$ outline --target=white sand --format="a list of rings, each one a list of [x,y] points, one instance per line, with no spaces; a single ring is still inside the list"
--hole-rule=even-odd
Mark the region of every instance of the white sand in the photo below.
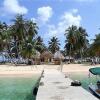
[[[0,74],[1,78],[3,76],[31,76],[35,74],[41,74],[41,73],[44,68],[49,69],[55,69],[60,70],[61,65],[39,65],[25,66],[20,66],[6,65],[0,65]],[[64,63],[62,72],[67,73],[74,72],[81,73],[85,73],[86,72],[87,73],[89,69],[90,68],[95,67],[99,66],[97,67],[100,67],[100,65],[94,65],[96,66],[92,65],[93,66],[89,65],[77,64],[65,64]]]
[[[22,77],[30,77],[34,75],[35,73],[36,75],[39,74],[40,75],[43,69],[43,66],[34,66],[36,65],[28,66],[20,66],[6,65],[0,65],[0,77],[8,77],[6,76],[10,77],[8,76],[13,77],[17,77],[15,76]]]
[[[99,65],[95,65],[81,64],[64,64],[64,65],[45,65],[44,68],[51,69],[56,69],[60,70],[61,68],[61,66],[63,67],[62,72],[88,72],[90,68],[96,67],[100,67],[100,63]]]
[[[100,67],[100,63],[99,65],[93,65],[79,64],[66,64],[68,65],[63,65],[63,72],[88,72],[90,68],[96,67]]]

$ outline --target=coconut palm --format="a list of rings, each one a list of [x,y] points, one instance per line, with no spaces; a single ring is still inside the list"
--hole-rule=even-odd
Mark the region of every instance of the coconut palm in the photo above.
[[[82,59],[82,54],[85,48],[86,49],[88,45],[87,35],[88,37],[86,30],[85,29],[81,27],[77,28],[77,27],[72,25],[72,26],[68,28],[65,32],[67,33],[65,33],[66,39],[65,41],[66,45],[65,43],[65,48],[69,55],[69,61],[70,59],[70,55],[77,54],[75,53],[80,53],[81,57],[81,61]]]
[[[17,39],[20,43],[22,40],[25,40],[25,18],[24,20],[23,15],[17,15],[15,19],[11,20],[15,23],[11,26],[12,31],[12,35],[14,38],[16,42]]]
[[[4,27],[2,23],[0,21],[0,51],[4,50],[3,49],[3,44],[2,46],[3,42],[3,33],[2,35]]]
[[[26,41],[29,37],[32,41],[33,37],[34,37],[38,34],[37,29],[38,31],[38,27],[37,24],[30,20],[28,20],[27,22],[26,20],[25,27],[26,34],[25,32],[26,37]]]
[[[11,20],[15,23],[12,25],[11,25],[10,29],[13,40],[14,45],[13,49],[15,47],[17,49],[16,52],[17,50],[16,54],[19,59],[19,53],[21,49],[21,45],[24,40],[25,42],[25,36],[26,38],[25,31],[25,18],[24,20],[23,15],[17,15],[15,19]]]
[[[12,36],[14,41],[13,42],[13,47],[12,48],[14,49],[11,49],[17,51],[15,52],[17,55],[18,58],[20,54],[18,53],[22,52],[23,48],[22,46],[27,43],[32,43],[33,39],[33,38],[37,33],[37,28],[38,30],[37,24],[29,20],[25,20],[23,16],[24,15],[17,15],[15,19],[13,20],[14,24],[10,26],[12,27],[10,28],[11,30]],[[18,50],[15,50],[16,49]]]
[[[97,36],[96,34],[96,38],[94,40],[93,44],[91,45],[91,49],[94,50],[95,54],[95,56],[100,56],[100,32]]]
[[[66,40],[65,41],[66,45],[65,43],[65,48],[67,51],[69,55],[69,60],[70,62],[70,57],[74,52],[73,51],[75,50],[76,38],[77,27],[72,25],[71,27],[70,27],[66,30],[65,31]]]
[[[7,52],[9,50],[8,46],[9,48],[9,33],[7,24],[5,22],[1,23],[0,21],[0,51],[2,52],[5,51]],[[3,57],[3,54],[1,53],[2,55]]]
[[[45,43],[44,45],[43,40],[39,35],[37,38],[33,40],[33,44],[35,49],[39,52],[42,53],[46,48]]]
[[[20,53],[21,54],[23,58],[28,59],[28,64],[31,64],[31,61],[30,61],[33,57],[34,56],[36,51],[33,47],[32,43],[26,43],[26,41],[24,45],[23,43],[22,50]]]
[[[7,50],[8,43],[9,37],[8,27],[6,23],[1,23],[0,21],[0,46],[1,48],[0,49],[3,50]]]
[[[76,33],[76,50],[80,53],[81,57],[81,62],[82,60],[82,55],[84,51],[85,50],[86,50],[89,44],[89,41],[87,39],[88,34],[87,34],[86,30],[81,27],[79,27]]]
[[[61,48],[59,47],[60,45],[58,38],[54,37],[53,36],[50,40],[49,42],[48,40],[49,46],[48,48],[53,54]]]

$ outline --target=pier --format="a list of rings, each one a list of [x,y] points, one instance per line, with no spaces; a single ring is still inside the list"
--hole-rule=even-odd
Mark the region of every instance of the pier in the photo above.
[[[76,87],[75,86],[71,86],[71,84],[72,80],[70,78],[66,77],[65,76],[64,74],[59,71],[55,69],[44,69],[44,73],[43,76],[40,81],[40,86],[39,86],[37,95],[36,100],[98,100],[97,98],[90,93],[80,86]]]

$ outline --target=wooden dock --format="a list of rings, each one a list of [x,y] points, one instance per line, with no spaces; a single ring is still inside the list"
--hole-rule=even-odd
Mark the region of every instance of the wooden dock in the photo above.
[[[64,77],[66,76],[62,73],[54,69],[45,69],[44,72],[44,77],[40,79],[42,80],[40,81],[41,85],[39,87],[37,95],[36,100],[99,100],[90,93],[81,87],[77,87],[71,86],[70,85],[72,81],[71,79],[67,78]]]

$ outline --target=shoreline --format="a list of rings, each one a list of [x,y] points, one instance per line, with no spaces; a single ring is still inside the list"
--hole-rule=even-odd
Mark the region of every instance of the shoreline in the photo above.
[[[35,66],[16,66],[10,65],[12,66],[6,65],[0,65],[0,78],[3,77],[31,77],[37,75],[41,75],[41,73],[43,69],[42,65],[40,68],[39,68]]]
[[[13,77],[18,77],[16,76],[21,77],[31,77],[32,75],[41,74],[41,72],[42,72],[44,68],[49,69],[55,69],[59,70],[61,66],[62,65],[38,65],[24,66],[20,66],[6,65],[0,65],[0,77],[7,77],[5,76],[10,77],[8,76]],[[92,65],[88,66],[90,65],[78,64],[64,64],[63,66],[63,70],[61,71],[65,74],[72,73],[79,73],[84,74],[88,73],[90,68],[96,67],[100,67],[100,63],[99,65],[95,65],[95,66]]]

